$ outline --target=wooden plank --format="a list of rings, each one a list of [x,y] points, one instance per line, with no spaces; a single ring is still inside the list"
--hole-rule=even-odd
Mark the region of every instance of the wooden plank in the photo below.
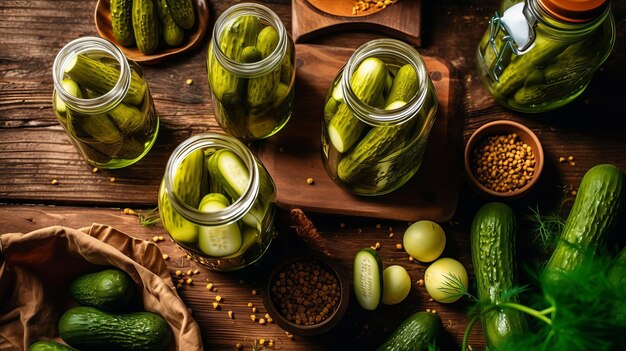
[[[422,0],[402,0],[381,10],[371,9],[362,13],[352,14],[352,7],[356,1],[348,0],[292,0],[292,13],[293,17],[292,30],[293,37],[297,43],[307,43],[316,38],[327,35],[333,35],[338,32],[347,31],[365,31],[380,32],[412,43],[418,46],[422,44],[421,32],[422,6]]]
[[[232,349],[238,341],[250,348],[247,343],[259,338],[274,340],[276,350],[324,350],[335,349],[345,341],[354,342],[354,349],[371,349],[373,345],[379,345],[406,317],[418,310],[435,309],[441,318],[448,335],[446,342],[453,346],[447,349],[457,349],[468,321],[463,303],[443,304],[431,301],[424,287],[415,283],[422,278],[427,265],[416,261],[410,262],[405,251],[395,249],[396,243],[400,243],[407,223],[403,222],[319,216],[314,215],[310,217],[317,226],[333,257],[350,278],[354,254],[361,248],[370,246],[377,242],[381,244],[380,254],[385,267],[394,264],[399,264],[406,268],[414,284],[408,297],[401,304],[391,306],[381,305],[376,311],[366,312],[356,305],[353,294],[345,318],[330,332],[320,337],[308,338],[296,336],[294,340],[288,339],[283,330],[275,323],[263,325],[250,321],[251,310],[247,305],[250,301],[258,310],[256,316],[264,316],[266,311],[262,304],[261,296],[252,294],[253,289],[260,290],[272,266],[283,254],[302,246],[288,225],[288,214],[282,210],[277,213],[279,235],[261,264],[253,269],[235,273],[226,274],[209,271],[186,259],[184,253],[172,242],[161,226],[143,227],[139,224],[136,217],[122,214],[120,209],[47,206],[30,206],[0,205],[0,233],[15,232],[27,232],[54,225],[78,228],[97,223],[113,226],[131,236],[147,240],[160,235],[166,239],[158,243],[162,253],[166,253],[171,257],[166,263],[171,268],[172,278],[176,280],[175,271],[199,270],[199,274],[193,276],[194,285],[186,285],[178,291],[182,299],[193,312],[193,317],[200,324],[205,349]],[[443,255],[461,260],[471,274],[471,258],[469,254],[469,237],[454,226],[443,224],[450,240]],[[470,333],[470,344],[475,347],[485,346],[481,331],[478,326]],[[211,304],[218,293],[223,299],[220,310],[214,310]],[[217,287],[217,292],[209,292],[206,288],[207,279]],[[227,315],[228,310],[234,311],[235,319],[229,319]],[[390,227],[394,235],[390,236]]]
[[[457,149],[457,133],[452,127],[456,123],[453,102],[455,94],[454,78],[447,64],[440,59],[425,56],[424,60],[437,94],[439,102],[437,117],[429,137],[424,161],[416,176],[400,189],[384,196],[368,197],[352,195],[333,182],[325,171],[321,157],[321,134],[324,98],[337,73],[355,50],[312,45],[298,44],[296,48],[297,64],[297,75],[294,113],[291,121],[281,132],[260,146],[259,156],[276,182],[278,190],[278,204],[284,208],[298,207],[316,212],[333,213],[401,220],[431,219],[437,221],[446,221],[452,217],[457,203],[458,178],[454,176],[461,168],[454,156]],[[316,181],[312,187],[305,182],[310,176]]]

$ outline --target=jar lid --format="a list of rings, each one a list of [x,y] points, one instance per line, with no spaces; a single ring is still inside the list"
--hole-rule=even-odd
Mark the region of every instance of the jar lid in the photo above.
[[[538,2],[543,9],[551,15],[556,18],[563,21],[579,23],[593,20],[603,13],[606,8],[609,4],[609,0],[538,0]]]

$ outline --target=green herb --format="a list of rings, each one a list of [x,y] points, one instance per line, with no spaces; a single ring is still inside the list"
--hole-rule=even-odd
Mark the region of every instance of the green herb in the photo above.
[[[146,227],[155,225],[156,223],[160,222],[160,218],[159,211],[158,207],[155,208],[150,210],[138,212],[137,215],[139,219],[139,223],[143,226],[147,226]]]
[[[480,316],[498,309],[512,309],[520,311],[535,319],[537,325],[523,335],[507,341],[498,349],[507,350],[553,350],[557,351],[616,350],[618,339],[626,328],[626,318],[619,318],[619,314],[623,309],[624,298],[620,291],[621,287],[614,284],[607,277],[613,261],[609,255],[602,255],[588,260],[575,269],[562,273],[557,283],[550,279],[546,270],[539,273],[539,291],[533,291],[523,288],[516,288],[505,292],[502,301],[514,295],[526,294],[526,300],[531,301],[528,305],[508,302],[494,303],[479,301],[474,308],[474,315],[467,328],[463,340],[463,350],[466,350],[467,338],[469,332]]]
[[[443,282],[441,287],[438,289],[447,294],[446,300],[450,300],[453,301],[458,298],[462,297],[466,297],[473,302],[479,300],[474,296],[468,292],[459,276],[452,273],[444,274],[445,281]]]
[[[533,234],[534,242],[539,244],[539,248],[544,252],[548,251],[554,246],[564,227],[565,222],[562,216],[557,212],[546,215],[542,215],[539,210],[538,206],[535,208],[529,208],[532,213],[530,220],[534,223],[531,231]]]

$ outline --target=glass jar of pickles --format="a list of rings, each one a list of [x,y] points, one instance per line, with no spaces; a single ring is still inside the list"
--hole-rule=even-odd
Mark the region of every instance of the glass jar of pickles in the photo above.
[[[243,268],[257,261],[268,248],[274,236],[274,220],[276,193],[275,185],[268,172],[245,145],[232,136],[220,133],[200,133],[182,142],[172,153],[168,161],[161,184],[158,200],[160,215],[164,227],[174,241],[188,253],[192,259],[210,269],[222,271],[231,271]]]
[[[556,109],[572,101],[584,91],[596,70],[607,60],[615,41],[615,25],[608,0],[587,0],[583,1],[565,0],[506,0],[502,3],[500,12],[494,14],[477,50],[478,69],[483,82],[497,102],[513,110],[524,112],[541,112]]]
[[[334,80],[325,97],[322,136],[322,158],[326,171],[335,182],[352,193],[360,195],[381,195],[391,192],[406,183],[421,167],[428,136],[434,122],[438,104],[436,94],[420,54],[412,47],[400,41],[391,39],[377,39],[363,45],[356,50]]]
[[[53,66],[53,79],[54,83],[53,106],[57,118],[68,134],[72,142],[87,162],[94,166],[105,169],[121,168],[135,163],[148,153],[156,139],[159,127],[159,121],[148,86],[141,69],[134,61],[128,60],[116,46],[107,40],[96,37],[82,37],[69,43],[57,54]]]
[[[207,54],[207,68],[214,112],[219,125],[228,133],[238,138],[250,140],[267,138],[280,130],[288,121],[292,114],[295,74],[294,66],[295,46],[278,16],[268,8],[260,4],[243,3],[230,7],[216,21]]]

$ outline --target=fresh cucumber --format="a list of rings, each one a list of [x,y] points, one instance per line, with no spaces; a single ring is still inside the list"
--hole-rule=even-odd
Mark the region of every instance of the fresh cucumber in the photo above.
[[[355,295],[358,303],[362,308],[371,311],[376,309],[381,301],[383,289],[382,262],[380,257],[376,251],[370,248],[364,248],[357,252],[354,259],[353,274]]]
[[[383,344],[376,349],[378,351],[424,351],[429,350],[429,347],[434,344],[443,327],[441,320],[438,314],[422,311],[415,313],[407,318],[389,337]]]
[[[37,341],[29,346],[28,351],[78,351],[74,348],[54,341]]]
[[[98,272],[83,274],[73,280],[70,286],[70,295],[81,305],[94,307],[111,312],[125,312],[129,310],[136,291],[136,286],[134,281],[126,272],[116,268],[109,268]]]
[[[237,252],[242,245],[242,237],[240,229],[237,223],[230,223],[225,225],[215,226],[200,226],[198,236],[198,246],[202,252],[210,256],[219,257],[231,255]],[[201,212],[211,213],[221,211],[230,205],[230,201],[223,194],[217,193],[209,193],[202,198],[198,210]]]
[[[624,191],[624,173],[617,167],[610,164],[601,164],[593,167],[586,172],[579,186],[575,200],[566,221],[557,245],[546,266],[546,270],[551,280],[558,282],[560,273],[573,270],[590,257],[594,255],[602,243],[606,241],[609,232],[619,217],[620,209]]]
[[[195,15],[192,0],[167,0],[167,3],[170,10],[171,15],[173,19],[178,25],[184,29],[189,29],[194,26],[195,20]]]
[[[78,54],[68,61],[68,63],[64,68],[66,74],[82,86],[92,89],[102,94],[109,92],[117,84],[120,74],[119,69],[94,59],[82,54]],[[147,87],[145,80],[139,76],[140,75],[131,69],[131,82],[127,93],[122,101],[138,106],[143,100]]]
[[[392,110],[391,105],[399,101],[402,102],[407,103],[412,100],[419,88],[419,79],[414,67],[409,64],[404,64],[397,72],[393,79],[386,99],[385,106],[386,110]],[[395,109],[404,105],[404,104],[397,106],[396,104]]]
[[[519,303],[517,296],[512,297],[505,302],[502,297],[503,293],[517,284],[516,279],[515,237],[516,233],[516,222],[514,213],[509,206],[498,202],[491,202],[481,207],[474,217],[471,228],[471,249],[472,261],[476,277],[478,299],[489,301],[493,303],[510,302]],[[524,333],[528,327],[523,312],[511,309],[497,309],[480,316],[488,348],[496,349],[508,340]]]
[[[111,26],[113,34],[118,43],[123,46],[132,46],[135,42],[132,20],[132,6],[133,0],[110,0]]]
[[[153,0],[133,0],[132,9],[132,16],[133,30],[137,47],[143,54],[150,54],[156,51],[159,45],[159,30],[157,8]]]
[[[80,86],[72,79],[63,79],[61,84],[63,89],[71,95],[75,97],[82,98],[83,96]],[[55,99],[54,101],[55,105],[55,109],[58,114],[64,117],[67,110],[67,106],[65,102],[60,98],[58,93],[55,93]]]
[[[181,44],[184,38],[184,31],[176,22],[173,18],[171,10],[166,0],[157,0],[157,10],[158,16],[160,20],[161,26],[161,33],[163,38],[165,42],[168,46],[175,47]]]

